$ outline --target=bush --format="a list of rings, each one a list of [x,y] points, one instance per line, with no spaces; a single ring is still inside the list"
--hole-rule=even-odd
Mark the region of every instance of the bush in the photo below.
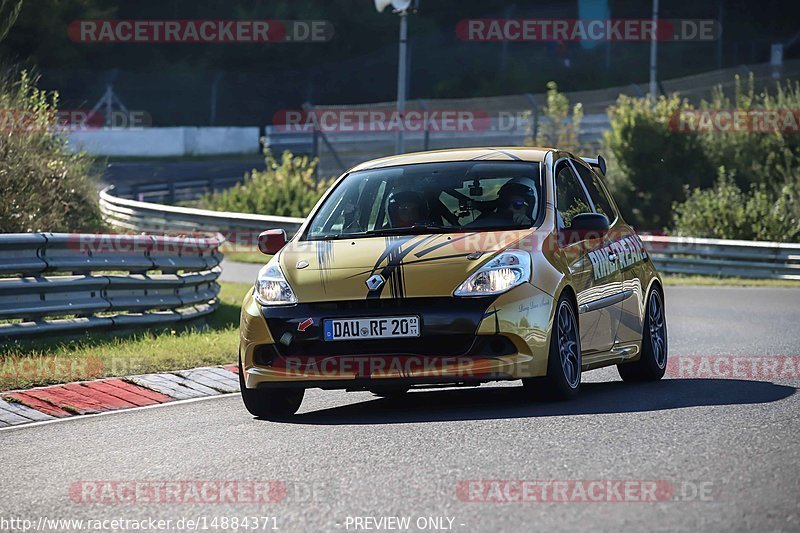
[[[700,139],[695,135],[675,132],[670,126],[670,121],[681,109],[690,109],[688,102],[675,95],[658,98],[654,106],[650,98],[640,98],[621,95],[614,106],[610,107],[608,111],[611,127],[603,137],[609,161],[608,183],[627,222],[643,229],[661,229],[672,222],[672,204],[686,199],[686,187],[692,188],[710,186],[713,180],[713,167],[705,156]]]
[[[93,160],[84,153],[74,154],[66,147],[66,139],[54,132],[58,98],[56,93],[49,94],[36,88],[35,82],[24,71],[17,82],[9,77],[0,78],[0,109],[2,124],[0,128],[0,232],[52,231],[56,232],[97,231],[104,228],[97,200],[97,193],[91,168]]]
[[[674,226],[674,234],[681,236],[785,242],[796,242],[800,237],[800,216],[798,212],[795,191],[790,185],[785,185],[778,194],[772,193],[765,183],[752,184],[747,194],[741,190],[731,175],[726,174],[725,168],[721,166],[715,186],[710,189],[694,189],[684,203],[675,205]]]
[[[305,217],[321,196],[331,184],[334,178],[316,179],[315,172],[318,160],[303,156],[296,156],[288,151],[284,152],[280,160],[276,159],[269,150],[265,150],[266,167],[264,171],[254,171],[246,176],[244,182],[224,191],[207,195],[200,199],[200,203],[203,207],[214,210],[270,215],[301,217]]]
[[[674,95],[659,98],[653,106],[651,99],[622,96],[609,110],[611,126],[604,139],[609,159],[609,184],[627,220],[646,229],[674,228],[677,232],[737,239],[770,238],[785,240],[788,235],[798,235],[796,226],[800,209],[800,136],[794,133],[748,131],[725,133],[714,131],[694,133],[675,130],[673,121],[681,111],[694,109],[685,101]],[[699,110],[739,111],[800,109],[800,84],[790,82],[777,86],[774,95],[767,92],[755,93],[753,77],[744,85],[737,75],[731,97],[718,87],[713,90],[711,99],[700,103]],[[721,167],[728,169],[710,192],[714,170]],[[734,200],[741,202],[734,212],[717,211]],[[674,214],[672,208],[684,202],[688,202]],[[756,213],[764,214],[763,225]]]
[[[565,94],[559,92],[556,83],[552,81],[547,83],[547,99],[546,104],[541,111],[541,116],[535,138],[526,139],[526,144],[542,147],[555,147],[579,155],[581,146],[579,139],[583,114],[582,104],[578,103],[570,110],[570,103]]]
[[[724,134],[716,133],[704,133],[699,136],[707,157],[715,167],[724,166],[733,172],[736,183],[745,190],[753,183],[763,183],[771,193],[779,194],[783,187],[793,179],[800,164],[800,136],[795,131],[787,134],[779,132],[768,133],[750,131]],[[800,84],[787,81],[784,85],[776,84],[775,95],[766,92],[756,94],[754,90],[754,81],[751,73],[745,88],[739,76],[736,76],[732,99],[728,98],[719,86],[714,90],[710,102],[703,102],[700,108],[744,111],[800,109]]]

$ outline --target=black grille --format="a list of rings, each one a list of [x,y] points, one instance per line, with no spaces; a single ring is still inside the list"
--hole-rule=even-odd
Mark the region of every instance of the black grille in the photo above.
[[[279,353],[283,356],[370,355],[407,355],[460,356],[468,353],[475,341],[477,328],[493,298],[456,299],[448,297],[444,298],[383,299],[297,305],[283,308],[264,307],[263,312]],[[334,318],[349,318],[393,315],[419,315],[421,320],[421,336],[417,338],[347,341],[323,341],[323,320]],[[314,321],[300,332],[297,326],[309,319]]]

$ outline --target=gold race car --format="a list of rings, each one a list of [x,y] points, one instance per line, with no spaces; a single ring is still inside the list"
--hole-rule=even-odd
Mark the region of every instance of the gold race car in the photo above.
[[[641,240],[624,220],[602,181],[605,170],[604,158],[583,159],[554,148],[514,148],[457,149],[399,155],[362,163],[343,174],[317,204],[297,233],[288,242],[284,230],[267,230],[259,236],[260,251],[273,256],[260,271],[254,287],[244,298],[240,323],[239,370],[242,397],[248,412],[261,417],[295,414],[307,388],[367,390],[381,396],[399,396],[413,387],[483,384],[491,381],[520,379],[530,395],[569,400],[579,392],[582,371],[616,364],[623,380],[658,380],[664,375],[668,351],[662,282]]]

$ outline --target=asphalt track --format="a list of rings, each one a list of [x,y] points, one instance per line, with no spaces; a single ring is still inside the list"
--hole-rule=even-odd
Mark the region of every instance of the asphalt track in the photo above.
[[[586,373],[580,398],[569,403],[530,403],[514,385],[412,392],[404,400],[383,400],[366,393],[309,391],[298,416],[283,422],[260,421],[246,414],[237,395],[0,431],[0,518],[70,518],[171,519],[174,531],[177,519],[207,517],[207,527],[214,517],[272,516],[280,531],[364,531],[377,525],[364,517],[408,517],[414,531],[420,518],[447,517],[442,524],[454,531],[677,531],[800,531],[800,453],[797,378],[690,379],[672,376],[656,384],[623,385],[613,368]],[[754,356],[796,356],[800,354],[800,290],[763,288],[685,288],[667,288],[666,295],[671,357],[683,355]],[[79,480],[278,480],[288,490],[280,502],[263,504],[128,503],[90,504],[72,500],[69,489]],[[457,489],[467,480],[650,480],[672,488],[656,502],[537,502],[474,502]]]

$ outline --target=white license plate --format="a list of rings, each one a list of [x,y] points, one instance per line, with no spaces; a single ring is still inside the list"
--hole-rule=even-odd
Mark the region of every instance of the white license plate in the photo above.
[[[339,319],[328,319],[323,321],[324,337],[325,341],[348,340],[358,340],[392,338],[420,337],[419,316],[402,316],[400,317],[382,317]]]

